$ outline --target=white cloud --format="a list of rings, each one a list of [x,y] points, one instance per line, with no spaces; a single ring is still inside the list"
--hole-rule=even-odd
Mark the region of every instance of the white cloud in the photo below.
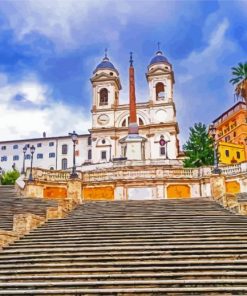
[[[1,80],[5,80],[5,85],[0,86],[0,130],[1,140],[7,140],[34,137],[40,137],[43,131],[46,131],[48,136],[66,135],[70,131],[75,130],[79,133],[87,133],[91,123],[87,115],[84,114],[83,108],[79,109],[75,107],[65,105],[64,103],[58,102],[52,99],[51,95],[52,93],[49,87],[40,83],[34,75],[30,75],[31,80],[24,80],[15,84],[9,83],[6,75],[2,73],[0,76]],[[20,96],[20,93],[22,98],[15,100],[16,96]]]
[[[220,85],[216,84],[217,76],[225,77],[230,69],[229,65],[222,58],[224,53],[227,49],[227,54],[235,53],[237,49],[237,45],[227,38],[226,34],[230,24],[226,18],[219,22],[208,38],[208,45],[200,51],[193,51],[187,58],[180,61],[177,66],[182,71],[177,71],[178,73],[175,78],[177,83],[175,89],[175,101],[177,102],[178,118],[183,133],[181,138],[183,143],[188,136],[189,131],[189,127],[193,125],[192,119],[196,122],[201,121],[207,124],[214,119],[212,116],[217,116],[222,112],[228,108],[234,103],[232,99],[231,91],[231,87],[226,76],[225,81],[226,82]],[[219,89],[222,94],[219,98]]]
[[[101,42],[104,44],[118,47],[121,31],[133,18],[135,21],[142,22],[146,19],[150,24],[159,23],[161,18],[172,19],[176,10],[177,5],[172,2],[167,5],[165,10],[160,9],[159,0],[155,6],[153,2],[127,1],[121,0],[117,1],[107,0],[35,0],[24,0],[20,1],[14,1],[10,4],[6,3],[0,8],[8,19],[9,26],[14,30],[17,40],[24,40],[30,33],[37,32],[49,38],[56,46],[56,50],[72,49],[79,46],[86,45],[84,46],[95,44]]]

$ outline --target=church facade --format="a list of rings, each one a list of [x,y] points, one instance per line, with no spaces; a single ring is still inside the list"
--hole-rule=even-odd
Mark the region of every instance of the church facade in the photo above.
[[[138,126],[138,133],[141,138],[141,149],[139,155],[132,156],[132,160],[149,160],[172,159],[177,159],[179,155],[179,143],[178,139],[179,129],[176,117],[176,109],[173,97],[173,89],[175,81],[172,66],[163,54],[159,49],[151,60],[147,68],[146,78],[149,89],[148,99],[142,103],[135,103],[135,97],[131,102],[131,80],[130,83],[130,104],[120,104],[121,88],[121,83],[119,73],[106,55],[102,61],[96,68],[91,79],[93,93],[92,104],[92,128],[90,131],[92,139],[92,163],[97,163],[129,158],[126,154],[126,143],[124,140],[128,133],[128,127],[130,122],[131,112],[130,108],[132,104],[136,110],[136,123]]]
[[[129,104],[120,104],[121,84],[119,72],[106,55],[93,72],[91,79],[92,91],[92,127],[87,134],[79,135],[76,147],[76,165],[79,170],[94,170],[94,165],[107,163],[112,164],[119,160],[123,160],[154,161],[166,160],[166,164],[169,164],[169,160],[176,160],[180,157],[178,136],[179,129],[176,117],[176,109],[173,94],[173,89],[175,81],[172,66],[159,49],[147,67],[146,79],[149,90],[146,101],[136,103],[135,92],[135,83],[133,59],[129,69],[129,89]],[[0,141],[0,171],[6,171],[15,168],[22,172],[24,163],[24,156],[26,159],[25,164],[27,168],[30,164],[30,153],[23,154],[23,147],[36,146],[33,163],[35,167],[51,170],[64,170],[72,168],[73,152],[73,144],[69,136],[61,137],[48,137],[7,141]]]

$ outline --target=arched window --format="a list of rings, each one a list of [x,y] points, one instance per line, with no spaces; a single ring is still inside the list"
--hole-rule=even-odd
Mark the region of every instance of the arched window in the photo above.
[[[104,88],[100,90],[100,104],[99,104],[100,106],[107,105],[108,105],[108,90],[105,88]]]
[[[139,126],[144,125],[144,124],[143,120],[139,117]]]
[[[66,170],[67,168],[67,160],[68,159],[64,158],[62,160],[62,170]]]
[[[156,100],[163,100],[165,97],[165,92],[164,94],[165,89],[164,84],[160,82],[156,84]]]

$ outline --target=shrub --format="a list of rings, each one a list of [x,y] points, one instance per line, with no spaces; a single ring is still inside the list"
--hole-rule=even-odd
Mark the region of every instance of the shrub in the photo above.
[[[15,182],[20,175],[20,173],[16,170],[12,170],[14,171],[9,171],[5,173],[1,176],[1,181],[0,183],[3,185],[14,185],[15,183]]]

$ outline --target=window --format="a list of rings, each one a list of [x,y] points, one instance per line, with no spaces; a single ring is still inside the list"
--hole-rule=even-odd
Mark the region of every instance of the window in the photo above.
[[[228,157],[229,157],[229,150],[225,150],[225,156]]]
[[[139,126],[144,125],[143,121],[139,116],[138,120],[139,122]]]
[[[14,155],[13,157],[13,161],[18,161],[19,160],[19,156],[18,155]]]
[[[54,167],[50,167],[50,170],[54,170]]]
[[[240,152],[238,150],[236,153],[237,159],[240,159]]]
[[[230,136],[226,136],[228,137],[225,137],[225,142],[229,142],[230,140]]]
[[[165,147],[160,147],[160,155],[166,155],[166,151]]]
[[[49,142],[49,146],[51,147],[54,146],[54,142]]]
[[[102,141],[102,144],[105,144],[106,142],[104,138]]]
[[[2,162],[7,161],[7,156],[2,156],[1,159]]]
[[[18,149],[18,145],[16,143],[14,146],[13,144],[13,149]]]
[[[30,154],[26,154],[25,157],[26,161],[27,160],[31,159],[31,155]]]
[[[49,158],[55,158],[55,153],[53,152],[51,153],[49,153]]]
[[[42,143],[37,143],[37,147],[42,147]]]
[[[101,106],[108,105],[108,90],[105,88],[104,88],[100,90],[100,103],[99,105]]]
[[[88,160],[91,160],[92,158],[92,150],[88,150]]]
[[[158,84],[157,82],[155,89],[156,87],[156,100],[163,100],[165,98],[164,89],[165,91],[164,84],[160,82]]]
[[[1,149],[2,150],[6,150],[6,146],[2,146]]]
[[[88,146],[91,146],[92,145],[92,141],[91,137],[88,137]]]
[[[106,160],[106,151],[101,151],[101,158],[102,160]]]
[[[43,154],[42,153],[38,153],[37,155],[37,159],[43,159]]]
[[[67,168],[67,160],[68,159],[64,158],[62,160],[62,170],[66,170]]]
[[[236,137],[236,132],[233,132],[233,137]]]
[[[67,154],[68,152],[68,145],[67,144],[63,144],[62,147],[62,154]]]

